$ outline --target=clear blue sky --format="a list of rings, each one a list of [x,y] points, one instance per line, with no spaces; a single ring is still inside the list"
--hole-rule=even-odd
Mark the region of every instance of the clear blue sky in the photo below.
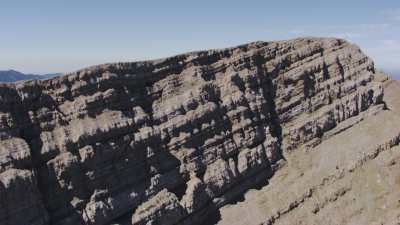
[[[333,1],[313,0],[305,1],[284,0],[276,1],[235,1],[212,0],[193,1],[161,0],[157,1],[91,0],[68,0],[64,1],[52,0],[23,1],[15,0],[0,0],[0,70],[13,69],[33,73],[67,72],[91,65],[108,62],[141,60],[168,56],[188,51],[210,48],[220,48],[258,40],[267,40],[286,39],[301,36],[333,36],[345,38],[360,45],[366,53],[374,59],[379,67],[391,70],[400,70],[400,0],[337,0]]]

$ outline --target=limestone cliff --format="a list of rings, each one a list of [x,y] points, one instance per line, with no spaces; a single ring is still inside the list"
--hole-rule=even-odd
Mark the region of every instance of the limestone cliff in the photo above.
[[[135,224],[200,224],[215,210],[257,184],[265,184],[283,160],[282,151],[294,151],[301,146],[312,147],[335,134],[329,131],[353,117],[384,110],[382,84],[375,79],[374,64],[358,47],[340,39],[303,38],[286,41],[257,42],[226,49],[194,52],[154,61],[108,64],[88,68],[65,76],[43,81],[29,81],[0,85],[0,225],[36,225],[109,224],[119,221]]]

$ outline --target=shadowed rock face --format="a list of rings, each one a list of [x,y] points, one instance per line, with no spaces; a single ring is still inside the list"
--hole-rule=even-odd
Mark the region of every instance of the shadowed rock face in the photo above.
[[[53,225],[92,224],[101,225],[116,222],[138,224],[201,224],[214,211],[250,188],[267,182],[283,159],[282,152],[295,150],[301,146],[315,146],[331,135],[328,131],[352,117],[383,109],[383,91],[381,83],[374,80],[375,73],[373,62],[354,45],[339,39],[304,38],[286,41],[252,43],[232,48],[189,53],[159,60],[141,62],[109,64],[92,67],[61,77],[44,81],[20,82],[0,85],[0,224],[8,225],[15,224]]]

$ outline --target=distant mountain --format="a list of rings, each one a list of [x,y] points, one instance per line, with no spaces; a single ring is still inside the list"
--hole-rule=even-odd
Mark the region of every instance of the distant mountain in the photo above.
[[[55,73],[39,75],[35,74],[25,74],[18,71],[12,70],[8,70],[4,71],[0,71],[0,82],[13,82],[21,80],[38,80],[49,79],[49,78],[61,75],[61,73]]]

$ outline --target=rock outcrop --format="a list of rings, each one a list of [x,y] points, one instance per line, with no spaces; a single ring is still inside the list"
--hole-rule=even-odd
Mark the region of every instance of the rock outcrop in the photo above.
[[[269,181],[269,184],[257,190],[248,191],[240,202],[226,205],[219,209],[221,217],[217,225],[257,225],[261,224],[270,225],[304,224],[311,225],[354,225],[358,224],[381,225],[390,225],[399,224],[400,220],[400,104],[400,81],[389,80],[384,81],[385,93],[384,99],[387,109],[362,113],[333,128],[329,133],[334,134],[329,139],[325,139],[318,145],[314,147],[304,148],[289,152],[284,152],[285,162]]]
[[[341,124],[352,123],[351,118],[384,109],[382,82],[376,81],[374,63],[356,46],[340,39],[303,38],[285,41],[256,42],[232,48],[189,53],[159,60],[129,63],[106,64],[85,69],[65,76],[43,81],[29,81],[0,85],[0,223],[7,225],[21,224],[50,225],[94,224],[103,225],[116,222],[138,224],[201,224],[215,210],[257,184],[267,182],[283,159],[282,152],[294,150],[302,146],[315,146],[330,136],[329,131]]]

